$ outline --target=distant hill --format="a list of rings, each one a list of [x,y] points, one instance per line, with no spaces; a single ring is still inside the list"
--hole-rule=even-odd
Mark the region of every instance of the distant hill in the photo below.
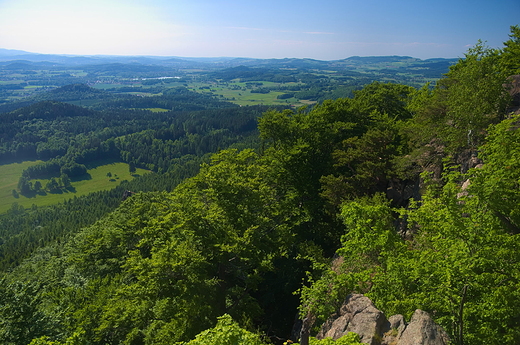
[[[18,109],[9,115],[16,117],[18,120],[25,119],[43,118],[47,120],[62,117],[70,117],[87,116],[93,112],[93,111],[86,108],[64,103],[52,101],[42,101],[26,107]]]
[[[129,98],[164,95],[170,89],[182,86],[241,105],[262,104],[277,104],[281,102],[295,106],[304,105],[300,101],[313,102],[352,96],[354,91],[373,81],[400,83],[418,87],[441,78],[457,60],[439,58],[423,60],[408,56],[354,56],[340,60],[328,61],[303,58],[265,59],[220,57],[214,58],[191,58],[144,56],[91,56],[42,54],[0,49],[0,77],[7,82],[0,84],[0,113],[7,112],[44,100],[60,101],[88,107],[119,107],[173,109],[169,101],[161,105],[154,101],[154,106],[143,106],[151,99],[128,102]],[[218,85],[238,81],[249,85]],[[124,103],[112,103],[117,97]],[[85,85],[105,90],[100,92]]]
[[[357,62],[365,64],[368,63],[381,63],[396,62],[412,60],[417,61],[422,61],[419,59],[408,56],[367,56],[363,57],[357,56],[353,56],[342,60],[337,60],[339,61],[352,62]]]
[[[459,59],[450,59],[438,58],[423,60],[407,56],[365,56],[367,57],[354,56],[338,60],[319,60],[303,58],[263,59],[236,57],[220,57],[208,58],[188,57],[166,56],[123,56],[101,55],[91,55],[87,56],[75,55],[40,54],[17,50],[4,49],[0,48],[0,66],[3,62],[15,60],[26,60],[23,62],[47,62],[78,66],[79,65],[116,64],[114,63],[129,64],[154,65],[188,67],[225,68],[239,66],[268,66],[282,68],[322,68],[353,64],[375,64],[400,62],[415,63],[427,62],[434,63],[442,63],[448,61],[452,64]]]
[[[22,101],[0,104],[0,113],[7,112],[26,107],[32,104],[44,101],[57,101],[62,102],[84,100],[97,100],[99,101],[114,98],[114,95],[104,91],[96,89],[84,84],[71,84],[44,92],[35,95],[27,98]]]
[[[16,50],[0,48],[0,57],[15,56],[20,55],[31,54],[27,52],[20,50]]]

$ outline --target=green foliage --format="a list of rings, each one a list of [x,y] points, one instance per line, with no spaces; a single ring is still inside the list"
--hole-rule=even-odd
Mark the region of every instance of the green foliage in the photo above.
[[[393,159],[397,154],[397,148],[399,144],[399,140],[395,124],[387,121],[381,121],[381,127],[378,126],[370,129],[361,137],[352,137],[343,141],[341,145],[333,154],[335,161],[336,174],[341,173],[337,176],[331,175],[323,177],[321,180],[324,186],[322,195],[326,197],[334,203],[339,204],[343,200],[358,196],[369,195],[375,192],[382,190],[386,187],[388,180],[393,174]],[[385,129],[384,123],[388,124]]]
[[[491,49],[479,41],[473,48],[469,49],[464,58],[451,67],[445,78],[440,80],[433,92],[426,86],[413,94],[413,98],[408,108],[416,115],[410,125],[409,133],[418,146],[431,143],[433,139],[440,145],[446,146],[447,150],[452,153],[463,148],[475,148],[481,144],[485,134],[485,130],[490,124],[498,122],[504,118],[507,107],[510,102],[510,97],[505,87],[508,77],[512,74],[512,69],[504,67],[505,62],[511,60],[506,53],[496,49]],[[513,39],[508,43],[511,47],[507,51],[516,47]]]
[[[21,344],[28,344],[34,337],[38,337],[44,334],[51,334],[56,331],[53,324],[52,320],[40,310],[37,308],[42,299],[41,288],[39,282],[26,284],[19,282],[9,283],[4,278],[0,282],[0,341],[4,344],[8,345]]]
[[[356,333],[350,332],[335,340],[331,338],[326,338],[319,340],[313,337],[309,337],[309,344],[312,345],[361,345],[359,337]],[[284,343],[284,345],[287,344],[300,345],[297,343]]]
[[[33,187],[36,192],[38,192],[42,189],[42,185],[40,181],[35,181],[34,185]],[[69,183],[70,185],[70,180]]]
[[[40,338],[34,339],[27,345],[85,345],[89,344],[83,339],[84,333],[85,332],[76,332],[70,337],[68,338],[63,342],[49,340],[51,339],[48,336],[44,336]]]
[[[507,99],[502,86],[513,69],[517,27],[503,52],[477,44],[433,90],[428,85],[418,91],[403,85],[375,82],[353,93],[354,97],[325,101],[312,108],[268,110],[258,121],[263,151],[220,149],[234,143],[239,147],[256,147],[255,120],[266,107],[202,110],[227,105],[176,87],[157,97],[105,99],[112,106],[195,110],[199,112],[93,111],[49,101],[7,114],[0,121],[0,132],[7,139],[0,146],[0,158],[38,157],[55,158],[25,171],[18,186],[28,193],[42,188],[30,180],[39,175],[49,178],[49,190],[69,185],[70,177],[102,156],[122,159],[130,167],[146,167],[157,172],[123,184],[114,190],[74,199],[54,207],[25,209],[17,203],[0,220],[0,267],[7,271],[0,282],[0,341],[7,344],[264,344],[262,337],[247,330],[258,329],[287,338],[297,304],[292,292],[301,288],[301,315],[322,322],[354,291],[367,294],[386,314],[403,313],[408,318],[417,307],[430,312],[458,344],[515,344],[520,336],[518,325],[520,305],[520,272],[519,117],[488,127],[504,118]],[[458,153],[461,148],[477,149],[485,165],[462,176],[445,158],[444,179],[423,177],[424,187],[421,201],[401,201],[407,208],[395,209],[397,202],[384,197],[388,187],[402,187],[403,200],[410,184],[402,179],[419,180],[417,174],[434,153],[440,162],[447,152]],[[359,344],[359,336],[350,334],[336,341],[311,339],[311,344]],[[270,71],[239,68],[229,72],[251,78]],[[65,97],[67,93],[96,94],[87,88],[76,86],[58,91]],[[248,87],[270,92],[274,86],[252,80]],[[315,78],[289,69],[284,77]],[[307,92],[299,85],[284,85],[286,92]],[[314,97],[332,91],[315,86]],[[218,154],[204,162],[203,154],[219,150]],[[487,127],[489,132],[485,146],[480,146]],[[308,284],[300,287],[306,270]],[[104,170],[102,180],[112,177]],[[204,99],[204,105],[191,102]]]
[[[374,298],[385,311],[410,315],[415,307],[430,311],[439,323],[447,330],[458,343],[476,344],[481,342],[492,343],[497,340],[503,344],[508,343],[512,344],[518,336],[518,329],[514,327],[519,300],[516,291],[520,283],[520,270],[518,252],[518,240],[515,235],[510,235],[486,205],[480,201],[476,194],[461,200],[456,197],[460,190],[453,180],[443,187],[441,194],[437,196],[438,191],[432,191],[424,196],[421,207],[407,212],[408,221],[419,226],[418,232],[408,250],[394,253],[386,262],[386,271],[373,279],[373,287],[369,295]],[[478,190],[480,186],[475,183],[470,192]],[[505,305],[502,299],[507,295],[508,301]]]
[[[218,321],[215,327],[204,331],[197,335],[196,335],[195,339],[185,343],[181,343],[184,345],[265,345],[266,343],[256,334],[243,329],[235,322],[232,320],[231,316],[226,314],[218,318]]]
[[[3,271],[16,266],[21,263],[22,259],[28,257],[36,248],[50,244],[56,241],[61,241],[68,236],[77,232],[82,228],[93,223],[104,215],[112,211],[121,203],[124,192],[128,190],[135,192],[158,190],[171,190],[185,178],[195,175],[199,169],[202,158],[192,157],[176,160],[176,164],[173,170],[165,174],[145,174],[130,181],[124,181],[116,187],[110,190],[104,190],[78,196],[49,207],[29,207],[19,204],[12,204],[7,216],[0,216],[0,269]],[[104,170],[98,175],[106,181]],[[116,170],[126,171],[122,166]],[[114,169],[115,167],[108,166],[107,168]],[[55,195],[61,199],[61,194]],[[12,205],[17,206],[14,210]]]
[[[319,340],[315,338],[311,337],[309,340],[309,344],[312,345],[361,345],[359,337],[356,333],[350,332],[345,335],[341,337],[336,340],[332,340],[331,338],[327,338]]]
[[[68,312],[57,316],[58,324],[70,333],[79,326],[86,331],[85,337],[95,344],[118,343],[125,342],[164,343],[189,339],[199,332],[211,326],[216,316],[228,313],[245,325],[262,316],[260,307],[255,295],[268,272],[282,269],[277,261],[287,256],[294,244],[294,234],[289,230],[301,220],[300,210],[292,206],[292,200],[275,188],[267,165],[257,161],[257,155],[251,150],[239,151],[223,151],[213,158],[211,165],[204,165],[197,176],[181,185],[172,193],[137,194],[128,199],[119,210],[76,235],[65,246],[62,259],[55,264],[63,268],[56,272],[56,281],[47,281],[47,301],[54,300],[55,308]],[[47,315],[52,312],[37,304],[37,309]]]
[[[473,193],[478,193],[480,200],[486,203],[495,216],[497,216],[508,231],[515,234],[520,233],[520,210],[517,208],[520,203],[520,193],[518,188],[519,180],[518,171],[520,171],[520,161],[518,149],[520,145],[520,134],[518,130],[520,121],[519,116],[516,116],[490,128],[487,143],[480,148],[482,156],[486,163],[481,169],[475,169],[470,176],[472,183],[478,185],[478,189]]]
[[[0,119],[0,133],[5,140],[0,144],[0,159],[6,161],[34,159],[39,157],[47,162],[28,168],[24,175],[30,179],[56,177],[65,172],[71,178],[85,173],[85,164],[101,159],[119,158],[128,163],[133,162],[137,166],[165,173],[172,164],[173,160],[187,154],[202,155],[228,146],[256,133],[256,119],[267,107],[252,107],[220,109],[206,109],[200,106],[195,109],[180,109],[157,114],[142,110],[128,110],[104,109],[100,111],[94,111],[58,102],[41,102],[4,115]]]
[[[68,163],[62,166],[60,170],[61,175],[66,175],[70,177],[75,177],[83,175],[87,173],[87,170],[84,164],[80,164],[73,162],[72,163]]]
[[[49,191],[49,192],[53,192],[58,190],[59,189],[59,185],[57,181],[53,176],[47,183],[45,187],[45,189]]]
[[[332,153],[334,145],[343,137],[343,131],[350,131],[353,123],[347,123],[349,119],[349,100],[343,99],[332,102],[327,102],[305,114],[303,109],[295,113],[288,110],[281,112],[269,112],[259,119],[259,128],[261,137],[272,145],[265,152],[266,159],[270,160],[273,167],[279,176],[279,184],[288,186],[293,192],[294,196],[309,216],[308,226],[305,226],[311,231],[299,232],[301,236],[321,244],[337,240],[336,228],[328,226],[325,230],[323,222],[334,222],[334,217],[329,217],[324,214],[324,201],[319,195],[321,186],[320,179],[323,175],[330,174],[332,167]]]
[[[368,291],[370,286],[369,281],[372,276],[379,272],[380,266],[402,246],[398,237],[393,230],[392,221],[393,223],[392,210],[388,203],[382,195],[378,194],[373,197],[367,197],[345,203],[342,207],[341,216],[346,227],[345,235],[341,236],[342,245],[337,254],[342,256],[329,266],[319,266],[323,272],[318,280],[311,279],[312,283],[311,287],[303,287],[301,293],[302,299],[301,314],[305,315],[309,313],[317,317],[318,324],[325,321],[333,312],[339,308],[348,294],[353,291],[358,291],[364,293]]]
[[[518,57],[520,53],[520,28],[519,24],[514,26],[511,26],[510,30],[511,32],[509,36],[510,38],[508,41],[504,42],[505,47],[503,48],[502,62],[509,75],[517,74],[520,73],[520,62],[518,61]]]
[[[509,100],[508,95],[505,91],[503,86],[508,75],[504,73],[499,63],[501,57],[498,51],[485,47],[480,41],[476,46],[469,50],[464,59],[452,67],[447,75],[447,86],[448,94],[447,99],[449,127],[452,131],[448,140],[475,148],[483,137],[482,131],[491,123],[495,122],[502,117]]]
[[[517,187],[520,169],[514,169],[518,162],[518,119],[514,118],[494,127],[484,148],[484,168],[470,171],[471,185],[461,194],[461,176],[456,173],[449,174],[442,189],[432,182],[420,203],[400,212],[415,233],[411,240],[403,241],[394,232],[391,210],[380,197],[344,203],[342,214],[346,230],[339,253],[342,262],[339,268],[327,269],[321,278],[303,291],[304,313],[310,311],[320,318],[326,317],[332,310],[322,309],[324,305],[338,306],[345,294],[351,291],[365,292],[388,315],[399,313],[409,317],[418,308],[428,311],[449,332],[456,343],[477,344],[484,342],[492,344],[514,344],[519,335],[517,326],[520,297],[517,292],[520,285],[520,264],[517,215],[519,211]]]
[[[309,224],[317,234],[307,233],[309,239],[325,247],[336,246],[339,240],[336,216],[338,206],[344,200],[385,190],[388,179],[394,174],[393,159],[402,148],[402,144],[399,129],[403,119],[408,119],[411,115],[406,106],[413,88],[402,85],[373,82],[355,94],[353,99],[338,99],[334,101],[326,101],[310,110],[302,109],[296,112],[288,110],[281,112],[273,111],[265,113],[259,120],[259,129],[261,138],[272,146],[264,153],[278,165],[285,182],[292,186],[301,203],[311,218]],[[329,224],[323,227],[324,222]]]
[[[411,113],[407,108],[407,104],[411,95],[415,89],[412,87],[400,84],[386,83],[381,83],[377,81],[367,85],[361,90],[354,92],[355,96],[355,102],[359,104],[358,107],[363,114],[370,114],[374,112],[381,114],[386,114],[396,119],[402,120],[411,117]]]

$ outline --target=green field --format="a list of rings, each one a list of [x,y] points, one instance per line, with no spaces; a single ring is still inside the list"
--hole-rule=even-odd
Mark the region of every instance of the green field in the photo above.
[[[148,110],[154,112],[166,112],[170,111],[168,109],[160,108],[148,108],[145,110]]]
[[[262,83],[262,88],[279,86],[280,83],[265,81],[244,82],[214,83],[197,82],[189,84],[189,88],[196,92],[212,94],[222,98],[223,99],[241,106],[256,105],[291,105],[297,107],[305,105],[305,102],[302,101],[295,98],[283,99],[277,99],[278,96],[286,92],[274,91],[265,94],[250,92],[259,87],[246,88],[246,83]]]
[[[92,86],[92,87],[96,89],[103,89],[101,90],[116,88],[126,86],[126,85],[118,83],[98,83]]]
[[[16,202],[23,207],[28,208],[34,204],[38,206],[45,206],[55,204],[74,197],[88,194],[92,192],[111,189],[115,187],[124,180],[131,180],[135,177],[150,172],[143,169],[139,169],[133,174],[129,174],[128,164],[120,162],[106,161],[98,161],[96,165],[89,167],[88,172],[83,178],[72,181],[72,187],[68,190],[62,190],[61,193],[52,193],[38,194],[32,197],[26,197],[22,195],[15,199],[11,191],[16,188],[20,177],[23,170],[32,165],[37,164],[42,161],[29,161],[31,162],[16,163],[4,165],[0,165],[0,214],[4,213]],[[48,180],[38,180],[45,186]],[[111,178],[107,177],[108,171],[112,174]],[[34,183],[37,180],[30,180]]]

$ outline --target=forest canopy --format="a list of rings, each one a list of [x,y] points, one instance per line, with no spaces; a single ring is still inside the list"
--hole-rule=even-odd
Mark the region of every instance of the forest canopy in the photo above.
[[[408,319],[417,308],[427,311],[447,332],[454,344],[516,344],[520,336],[520,191],[520,121],[514,76],[520,72],[517,52],[520,46],[520,28],[514,25],[503,49],[491,49],[480,41],[434,86],[420,87],[376,81],[353,93],[353,97],[324,101],[314,106],[296,109],[223,107],[171,114],[113,111],[106,113],[55,102],[45,103],[0,115],[1,120],[14,122],[20,129],[3,127],[6,134],[19,140],[15,147],[3,141],[2,152],[7,158],[22,152],[47,160],[40,167],[24,173],[27,181],[41,169],[67,170],[71,174],[92,156],[110,154],[153,170],[157,187],[161,178],[179,181],[153,191],[152,178],[140,180],[147,185],[87,222],[66,223],[49,238],[42,235],[27,253],[9,254],[17,261],[7,262],[7,248],[0,254],[4,264],[0,279],[0,343],[9,344],[266,344],[298,339],[291,332],[296,317],[315,320],[309,330],[312,335],[352,292],[364,293],[387,315],[399,313]],[[44,210],[21,208],[0,219],[5,225],[0,243],[35,242],[36,231],[12,232],[19,224],[45,232]],[[181,182],[178,163],[185,153],[200,157],[209,152],[217,152],[208,159],[195,160],[198,169]],[[88,136],[63,129],[74,128],[73,116],[86,122],[94,117],[107,121]],[[52,212],[70,220],[77,216],[79,200],[58,205]],[[310,339],[310,344],[358,344],[359,338],[352,333],[336,341]],[[116,139],[105,136],[106,132],[118,132]],[[54,125],[45,130],[43,123],[48,120]],[[75,142],[63,148],[62,139]]]

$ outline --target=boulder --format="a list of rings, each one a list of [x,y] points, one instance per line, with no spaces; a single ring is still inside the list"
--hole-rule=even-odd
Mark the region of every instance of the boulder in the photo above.
[[[353,294],[348,296],[339,311],[331,316],[322,326],[316,338],[321,339],[329,337],[333,339],[337,339],[351,331],[358,334],[362,343],[373,345],[447,345],[449,342],[449,338],[446,332],[438,325],[433,320],[428,313],[418,309],[415,311],[409,323],[406,323],[403,315],[393,315],[387,319],[383,313],[375,307],[371,300],[363,295],[359,294]]]
[[[412,316],[410,323],[406,327],[398,339],[396,345],[444,345],[449,343],[449,338],[443,329],[433,321],[429,314],[424,311],[417,309]]]
[[[353,294],[348,296],[338,313],[331,316],[322,327],[316,338],[321,339],[329,337],[335,339],[337,339],[350,332],[356,333],[360,336],[361,342],[373,345],[379,344],[381,335],[386,327],[387,328],[388,321],[382,312],[376,308],[370,299],[361,294]]]

